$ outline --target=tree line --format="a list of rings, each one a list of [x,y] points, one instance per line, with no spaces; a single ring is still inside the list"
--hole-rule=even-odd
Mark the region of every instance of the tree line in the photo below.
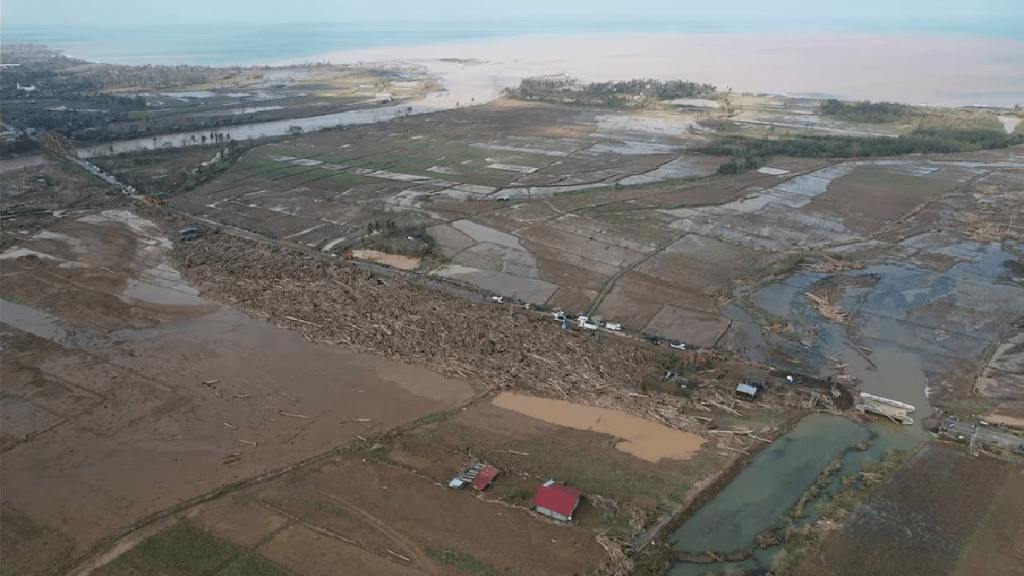
[[[664,81],[649,79],[638,79],[616,82],[600,82],[584,84],[574,78],[562,78],[542,77],[523,79],[517,88],[506,88],[503,92],[506,97],[523,100],[538,100],[552,102],[591,105],[619,106],[626,105],[643,105],[655,101],[697,97],[706,97],[714,94],[718,89],[712,85],[680,80]]]
[[[766,157],[783,156],[807,158],[856,158],[898,156],[912,154],[933,154],[971,152],[986,149],[998,149],[1024,143],[1024,133],[1008,134],[993,130],[950,130],[927,128],[894,138],[823,135],[802,135],[792,138],[777,140],[736,136],[720,140],[698,150],[706,154],[735,157],[718,168],[719,174],[733,174],[760,167]]]
[[[834,99],[829,99],[821,104],[820,111],[822,115],[846,121],[870,123],[879,123],[906,122],[919,115],[915,107],[905,104],[886,102],[874,102],[866,101],[847,103]]]

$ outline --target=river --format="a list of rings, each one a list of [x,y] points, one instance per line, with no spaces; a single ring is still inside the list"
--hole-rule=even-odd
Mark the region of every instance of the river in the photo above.
[[[463,107],[484,104],[500,96],[503,88],[516,85],[525,73],[500,75],[495,63],[479,62],[449,62],[431,59],[387,62],[383,64],[398,67],[423,66],[438,79],[443,88],[414,101],[311,117],[252,123],[167,134],[79,147],[78,152],[80,158],[92,158],[137,151],[201,145],[208,140],[225,141],[240,141],[291,135],[297,126],[304,132],[390,121],[401,116],[426,114]]]

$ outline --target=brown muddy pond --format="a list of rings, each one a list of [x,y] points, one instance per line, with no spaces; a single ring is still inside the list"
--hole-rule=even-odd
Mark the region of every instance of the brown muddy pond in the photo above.
[[[502,391],[492,402],[496,406],[515,411],[540,420],[562,426],[612,435],[622,440],[615,445],[617,449],[651,462],[656,462],[664,458],[683,460],[691,458],[705,441],[702,437],[670,428],[618,410],[583,405],[561,400],[532,397]]]

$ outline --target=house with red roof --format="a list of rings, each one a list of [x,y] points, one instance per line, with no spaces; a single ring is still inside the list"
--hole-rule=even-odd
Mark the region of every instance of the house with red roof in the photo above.
[[[474,489],[481,491],[485,489],[498,474],[500,471],[491,465],[487,465],[479,471],[475,478],[473,478],[472,483]]]
[[[582,494],[580,490],[556,482],[550,479],[538,489],[532,504],[536,511],[549,517],[568,522],[572,520],[572,516],[581,501]]]
[[[453,489],[460,490],[466,485],[471,484],[475,490],[484,490],[500,472],[498,469],[493,466],[480,463],[475,463],[467,470],[460,473],[450,480],[448,486]]]

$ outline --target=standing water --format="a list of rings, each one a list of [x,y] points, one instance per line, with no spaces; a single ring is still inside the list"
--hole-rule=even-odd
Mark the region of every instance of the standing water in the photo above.
[[[807,517],[791,521],[796,525],[816,520],[813,506],[840,489],[842,476],[856,474],[880,459],[887,449],[914,449],[924,438],[917,428],[900,425],[884,420],[861,424],[840,416],[813,414],[801,420],[796,426],[751,460],[750,464],[721,492],[676,530],[670,540],[675,550],[683,556],[700,556],[711,552],[718,556],[746,557],[743,561],[728,563],[703,563],[676,561],[669,570],[669,576],[698,576],[733,566],[741,571],[768,570],[782,546],[760,549],[755,544],[756,536],[791,520],[790,512],[829,464],[840,457],[843,464],[817,497],[806,506]]]

